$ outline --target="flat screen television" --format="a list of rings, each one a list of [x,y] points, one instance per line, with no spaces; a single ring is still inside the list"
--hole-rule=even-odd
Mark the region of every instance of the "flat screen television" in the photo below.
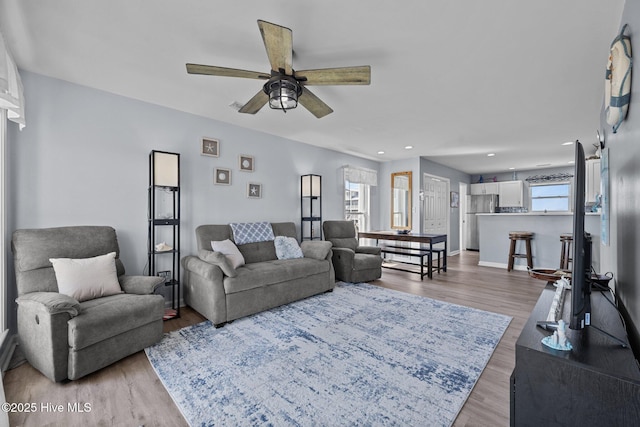
[[[574,329],[582,329],[591,324],[591,236],[585,232],[585,170],[586,166],[584,150],[580,142],[575,142],[575,161],[573,209],[573,249],[571,290],[571,314],[569,328]]]

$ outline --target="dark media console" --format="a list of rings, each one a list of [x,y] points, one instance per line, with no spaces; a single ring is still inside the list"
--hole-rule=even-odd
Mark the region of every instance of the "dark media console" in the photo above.
[[[640,422],[640,370],[631,349],[622,347],[609,337],[590,327],[580,330],[567,329],[567,336],[573,346],[573,350],[568,352],[553,350],[543,345],[540,339],[553,333],[536,326],[537,321],[546,319],[555,291],[553,285],[548,285],[543,291],[533,311],[516,343],[516,365],[511,377],[510,404],[511,426],[638,426]],[[626,332],[616,308],[608,302],[600,292],[591,293],[591,318],[594,325],[615,336],[626,340]],[[570,296],[566,294],[562,318],[568,322],[570,307]]]

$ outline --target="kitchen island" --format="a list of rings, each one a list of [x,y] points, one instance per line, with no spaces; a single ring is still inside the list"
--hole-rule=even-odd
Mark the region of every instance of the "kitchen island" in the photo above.
[[[560,264],[560,255],[561,251],[560,234],[573,232],[573,214],[569,212],[555,213],[541,213],[497,213],[477,214],[479,233],[479,265],[502,268],[507,268],[510,241],[508,232],[515,231],[530,231],[534,233],[532,243],[533,268],[558,268]],[[585,217],[585,231],[592,235],[592,264],[596,271],[600,273],[600,246],[601,242],[600,213],[587,213]],[[514,270],[527,270],[526,259],[515,259]],[[516,252],[524,253],[524,242],[518,242]]]

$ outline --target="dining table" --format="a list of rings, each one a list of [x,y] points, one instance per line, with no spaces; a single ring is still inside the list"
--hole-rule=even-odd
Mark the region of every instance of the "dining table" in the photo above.
[[[392,230],[393,231],[358,231],[358,238],[364,238],[375,239],[378,246],[380,241],[397,241],[415,243],[419,243],[421,247],[415,249],[422,249],[430,251],[427,258],[427,274],[430,280],[433,277],[432,253],[440,249],[434,248],[434,244],[444,243],[443,254],[442,269],[445,273],[447,270],[447,234],[416,233],[412,232],[404,233]],[[407,255],[412,256],[408,251]],[[403,270],[412,272],[411,270]]]

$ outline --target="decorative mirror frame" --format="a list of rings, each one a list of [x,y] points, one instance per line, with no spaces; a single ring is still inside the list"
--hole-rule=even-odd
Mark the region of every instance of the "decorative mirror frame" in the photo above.
[[[391,229],[400,230],[411,230],[412,226],[412,171],[406,171],[404,172],[395,172],[391,174],[391,215],[390,219],[391,225]],[[407,226],[400,226],[394,225],[394,215],[396,211],[396,207],[394,205],[394,186],[395,178],[399,176],[405,176],[408,178],[408,182],[407,219]]]

